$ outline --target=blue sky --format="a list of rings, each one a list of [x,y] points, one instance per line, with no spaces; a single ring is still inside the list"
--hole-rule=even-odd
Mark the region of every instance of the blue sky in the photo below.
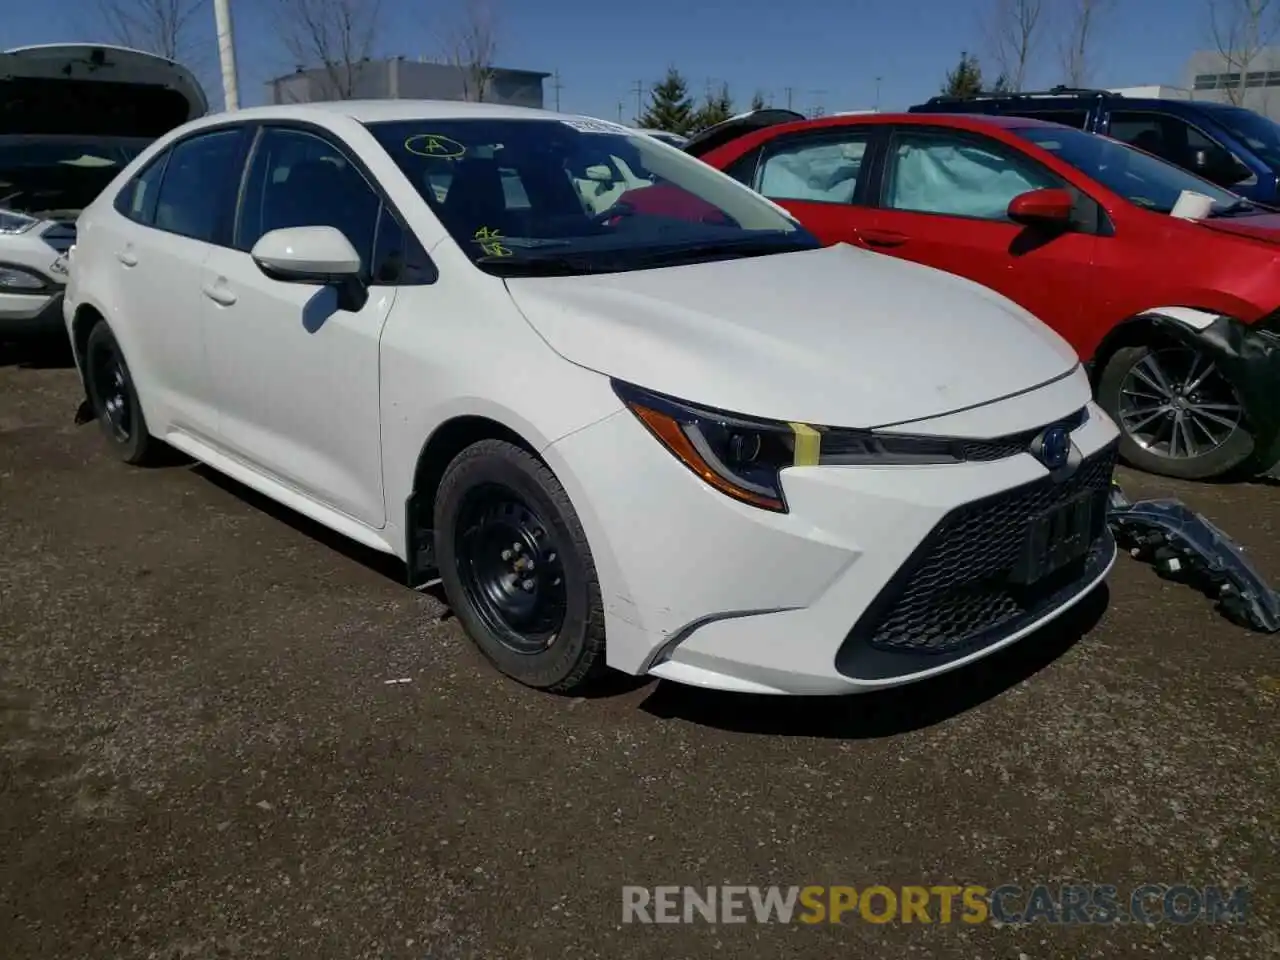
[[[934,93],[963,48],[983,56],[983,13],[990,0],[740,0],[718,3],[693,0],[647,0],[643,3],[613,3],[596,0],[493,0],[500,24],[498,65],[560,72],[562,109],[615,119],[635,117],[635,81],[652,84],[671,64],[682,70],[699,96],[710,83],[728,82],[736,101],[744,107],[757,88],[783,106],[789,86],[794,108],[855,109],[873,107],[879,76],[881,108],[905,107]],[[1181,85],[1188,52],[1208,46],[1207,0],[1119,0],[1096,47],[1094,83],[1108,86],[1162,83]],[[68,0],[46,4],[9,0],[0,27],[0,48],[47,41],[104,39],[96,0]],[[269,0],[231,0],[236,29],[242,106],[264,102],[263,81],[294,66],[272,34]],[[445,47],[442,39],[462,0],[384,0],[380,53],[438,57]],[[209,7],[193,39],[201,52],[201,74],[211,80],[210,101],[222,103]],[[1046,36],[1030,80],[1047,86],[1061,79],[1054,39]],[[547,103],[553,105],[555,95],[548,80]],[[1050,8],[1067,0],[1047,0]]]

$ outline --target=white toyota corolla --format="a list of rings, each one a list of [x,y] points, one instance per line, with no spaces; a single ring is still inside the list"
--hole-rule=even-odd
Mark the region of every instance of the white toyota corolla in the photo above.
[[[1116,554],[1104,517],[1118,431],[1090,400],[1090,385],[1070,346],[1010,301],[960,278],[848,246],[824,249],[787,214],[732,179],[635,130],[579,117],[489,105],[398,101],[301,105],[244,110],[189,123],[137,158],[80,217],[64,312],[89,402],[117,454],[140,463],[164,442],[352,539],[405,560],[411,586],[439,578],[465,630],[499,669],[526,684],[561,691],[579,687],[605,667],[709,687],[752,692],[837,694],[893,686],[955,668],[1017,640],[1077,602],[1104,578]],[[625,169],[635,177],[603,211],[585,202],[581,186]]]

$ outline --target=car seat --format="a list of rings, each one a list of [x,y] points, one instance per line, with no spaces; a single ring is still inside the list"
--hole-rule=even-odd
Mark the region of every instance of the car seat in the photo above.
[[[462,231],[469,236],[482,229],[506,232],[508,213],[505,191],[498,163],[489,159],[468,158],[456,164],[441,210],[444,219],[453,229]]]

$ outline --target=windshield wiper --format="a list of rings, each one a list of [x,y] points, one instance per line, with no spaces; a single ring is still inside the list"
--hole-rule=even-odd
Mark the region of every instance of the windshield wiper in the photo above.
[[[799,251],[818,248],[818,243],[789,237],[783,238],[775,236],[767,238],[690,242],[654,248],[633,247],[573,253],[541,253],[523,250],[503,255],[485,255],[474,259],[477,265],[500,276],[563,276],[624,271]]]
[[[672,265],[786,253],[818,248],[815,243],[795,238],[769,237],[732,240],[693,242],[644,251],[637,255],[636,262],[644,266]]]
[[[1213,210],[1210,215],[1210,218],[1228,217],[1258,212],[1258,207],[1254,204],[1243,199],[1238,199],[1225,207]]]
[[[557,253],[544,255],[484,255],[474,259],[476,265],[496,275],[509,277],[526,276],[569,276],[594,273],[616,272],[624,268],[616,257],[604,259],[594,256]]]

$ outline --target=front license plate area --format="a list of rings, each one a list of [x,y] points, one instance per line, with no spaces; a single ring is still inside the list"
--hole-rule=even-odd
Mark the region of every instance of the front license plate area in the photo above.
[[[1098,531],[1099,521],[1103,519],[1105,505],[1095,491],[1081,494],[1036,518],[1028,527],[1017,564],[1014,568],[1012,578],[1016,584],[1028,585],[1036,583],[1086,555]]]

